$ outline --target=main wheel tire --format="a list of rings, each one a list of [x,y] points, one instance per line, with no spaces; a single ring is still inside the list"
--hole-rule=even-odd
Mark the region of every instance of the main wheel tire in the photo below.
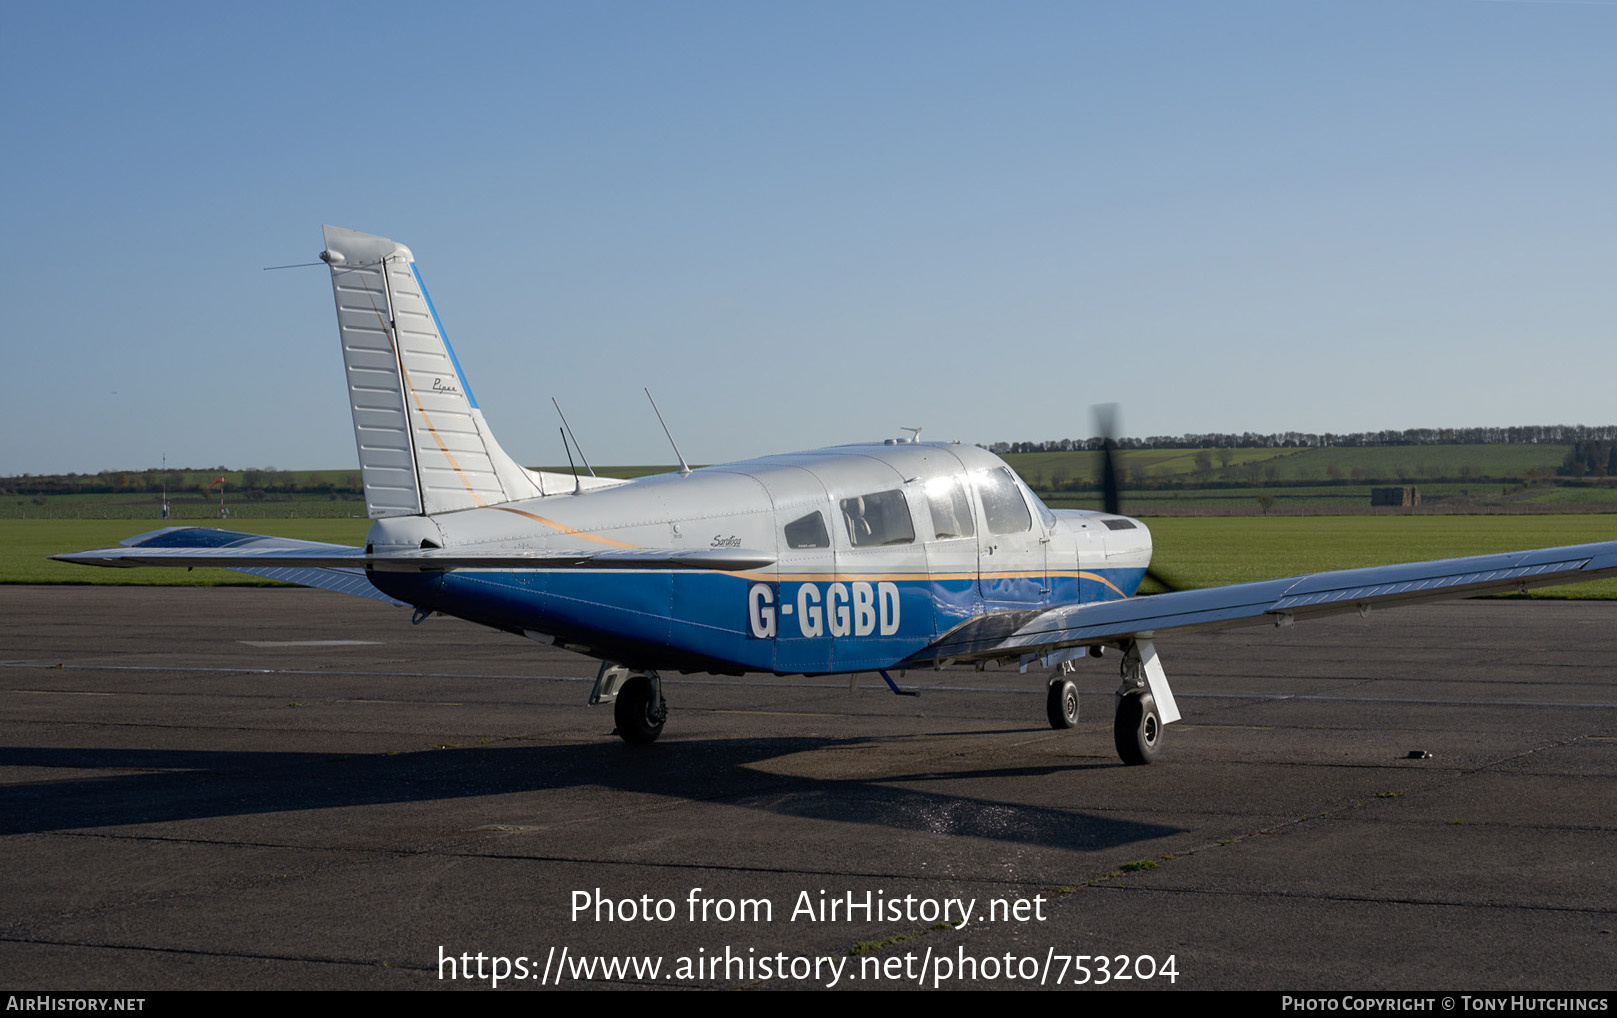
[[[624,682],[618,691],[614,703],[614,716],[618,734],[625,742],[633,744],[648,744],[654,742],[660,734],[667,716],[667,708],[651,678],[636,674]]]
[[[1139,692],[1120,697],[1114,724],[1114,741],[1119,756],[1126,765],[1141,765],[1151,763],[1160,751],[1164,729],[1153,698],[1149,693]]]
[[[1072,680],[1063,678],[1052,681],[1049,685],[1047,699],[1047,715],[1051,728],[1059,730],[1074,728],[1079,720],[1079,699],[1077,687]]]

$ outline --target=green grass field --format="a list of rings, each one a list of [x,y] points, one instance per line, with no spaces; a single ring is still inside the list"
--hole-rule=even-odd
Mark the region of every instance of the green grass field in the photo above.
[[[1565,545],[1617,540],[1617,516],[1598,515],[1462,516],[1165,517],[1143,519],[1152,531],[1154,544],[1153,569],[1181,586],[1200,587],[1322,571]],[[1617,598],[1617,579],[1534,590],[1532,597]]]
[[[1399,516],[1287,517],[1146,517],[1155,541],[1154,568],[1183,586],[1211,586],[1319,571],[1617,539],[1617,515],[1460,516]],[[126,521],[74,520],[0,520],[0,583],[109,583],[147,585],[258,585],[268,582],[224,570],[130,569],[95,568],[48,561],[51,554],[105,547],[157,525]],[[231,529],[340,544],[363,545],[368,519],[299,520],[231,521]],[[1535,596],[1617,599],[1617,579],[1535,591]]]

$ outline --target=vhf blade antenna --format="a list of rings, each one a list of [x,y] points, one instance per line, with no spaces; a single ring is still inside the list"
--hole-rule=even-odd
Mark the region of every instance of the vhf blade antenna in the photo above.
[[[579,454],[592,478],[596,476],[573,432],[555,397],[552,397],[552,401],[562,421],[567,436],[571,438],[572,445],[578,449]]]
[[[649,391],[649,387],[644,389],[670,443],[673,447],[681,466],[680,475],[685,476],[690,474],[691,470],[679,450],[655,402]]]

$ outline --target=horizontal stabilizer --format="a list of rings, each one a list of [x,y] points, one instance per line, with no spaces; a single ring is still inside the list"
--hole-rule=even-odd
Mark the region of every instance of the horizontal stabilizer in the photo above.
[[[314,542],[198,527],[166,527],[124,539],[119,547],[51,556],[56,560],[78,564],[120,567],[147,566],[221,566],[233,568],[250,562],[283,565],[316,565],[328,567],[363,568],[364,549],[351,546]]]
[[[395,604],[403,604],[373,587],[362,566],[363,548],[194,527],[167,527],[126,539],[116,548],[51,556],[56,560],[80,564],[119,567],[149,566],[220,567],[283,582],[369,598]],[[272,565],[272,557],[281,560]]]
[[[252,568],[240,566],[226,566],[234,571],[285,583],[322,589],[344,594],[364,597],[406,607],[405,603],[383,593],[374,586],[364,571],[334,568],[305,567],[301,568],[285,567]]]

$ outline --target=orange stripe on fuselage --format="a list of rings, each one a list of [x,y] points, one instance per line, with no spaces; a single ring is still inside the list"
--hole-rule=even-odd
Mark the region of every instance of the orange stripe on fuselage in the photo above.
[[[549,527],[563,534],[612,547],[628,549],[641,549],[643,546],[603,537],[580,530],[535,514],[507,506],[494,506],[493,508],[527,518]]]
[[[942,580],[1024,579],[1032,580],[1050,577],[1065,577],[1091,580],[1099,583],[1123,597],[1129,596],[1105,577],[1089,571],[1053,571],[1031,570],[1023,571],[927,573],[769,573],[754,571],[725,571],[724,575],[744,579],[767,582],[935,581]],[[493,506],[492,508],[530,519],[568,536],[612,547],[638,550],[646,547],[593,534],[523,510],[508,506]]]

